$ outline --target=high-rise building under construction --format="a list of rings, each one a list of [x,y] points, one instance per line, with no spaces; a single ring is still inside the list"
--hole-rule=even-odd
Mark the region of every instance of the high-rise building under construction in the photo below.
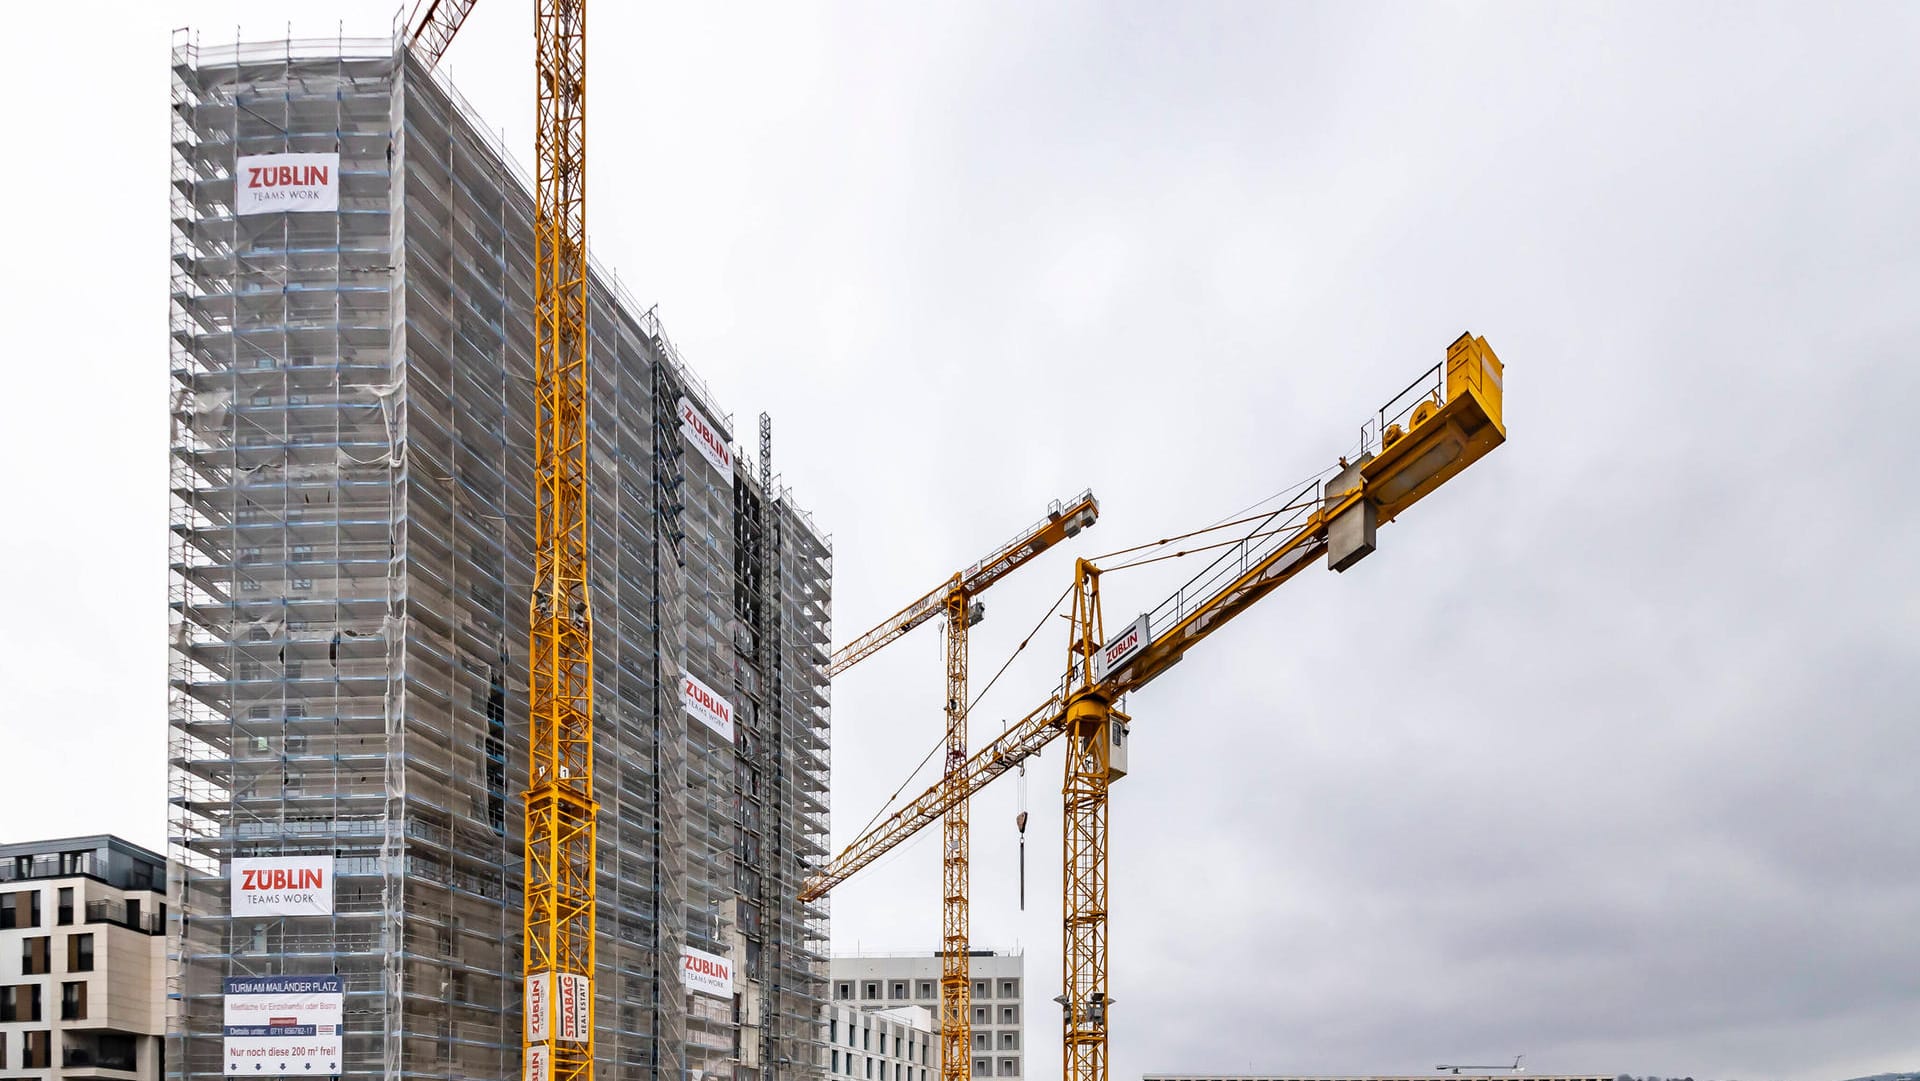
[[[448,85],[384,39],[200,47],[185,35],[174,42],[172,92],[170,855],[174,863],[166,1072],[175,1079],[247,1072],[502,1079],[521,1069],[522,792],[527,786],[527,629],[533,544],[532,203],[529,184]],[[598,856],[597,964],[592,990],[598,1077],[623,1081],[801,1081],[822,1075],[827,936],[825,908],[795,901],[802,877],[826,859],[830,551],[823,534],[773,477],[764,415],[754,455],[737,455],[730,421],[679,357],[657,320],[596,271],[591,290],[590,525]],[[340,1015],[337,1045],[299,1019],[236,1024],[235,1000],[295,986]],[[256,1050],[283,1036],[311,1040],[306,1050]]]

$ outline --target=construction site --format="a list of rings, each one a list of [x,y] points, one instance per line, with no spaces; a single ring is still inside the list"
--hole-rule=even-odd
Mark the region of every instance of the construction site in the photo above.
[[[533,380],[533,188],[449,88],[397,40],[284,41],[200,49],[186,36],[173,49],[170,854],[178,866],[167,1072],[176,1078],[221,1075],[224,979],[324,972],[345,978],[343,1075],[503,1078],[520,1072],[524,814],[530,758],[527,614],[536,561],[536,386]],[[595,270],[586,287],[594,407],[587,456],[597,805],[594,1030],[605,1077],[762,1077],[762,1065],[807,1058],[826,982],[826,906],[797,900],[801,878],[826,855],[830,545],[772,471],[769,418],[741,432],[682,360],[657,319]],[[236,914],[227,871],[236,858],[329,855],[338,881],[330,915]],[[236,214],[237,159],[308,151],[338,154],[337,211]],[[684,994],[680,967],[687,950],[731,961],[742,973],[738,999]],[[688,408],[726,445],[758,438],[758,456],[717,464],[681,435]],[[726,724],[695,721],[681,703],[689,677],[726,700]]]
[[[1044,625],[1068,627],[1055,683],[986,747],[969,746],[969,637],[987,588],[1098,522],[1092,491],[1054,500],[1040,518],[835,649],[832,546],[774,470],[773,417],[739,427],[675,349],[661,322],[586,257],[584,16],[577,3],[544,3],[539,21],[537,175],[524,176],[435,66],[472,2],[427,4],[393,39],[286,40],[204,48],[182,34],[172,54],[170,856],[174,863],[166,1073],[181,1080],[244,1070],[422,1078],[816,1081],[839,1069],[841,1049],[829,1031],[828,892],[922,831],[940,827],[939,959],[934,1077],[957,1081],[995,1074],[993,1051],[1020,1048],[1017,1009],[990,1031],[970,931],[969,799],[1058,741],[1063,747],[1061,1061],[1065,1081],[1109,1081],[1109,786],[1126,775],[1134,695],[1248,608],[1311,566],[1345,572],[1376,549],[1376,532],[1505,441],[1502,364],[1485,338],[1461,334],[1364,422],[1357,445],[1321,451],[1319,473],[1244,513],[1075,565]],[[829,834],[829,680],[928,622],[944,628],[939,778],[833,854]],[[1105,619],[1101,575],[1192,554],[1204,567],[1150,610]],[[298,990],[320,1021],[236,1022],[237,1000]]]

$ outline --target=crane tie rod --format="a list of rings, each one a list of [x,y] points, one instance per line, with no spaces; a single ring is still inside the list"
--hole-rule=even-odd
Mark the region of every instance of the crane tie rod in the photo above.
[[[1172,543],[1210,532],[1242,524],[1270,519],[1273,514],[1302,508],[1310,504],[1306,501],[1296,501],[1274,510],[1223,521],[1181,534],[1127,547],[1089,558],[1089,562],[1097,563],[1102,560]],[[1291,485],[1275,494],[1244,508],[1243,512],[1271,501],[1286,492],[1294,491],[1318,478],[1320,473],[1297,485]]]
[[[1178,558],[1275,536],[1292,531],[1296,525],[1290,522],[1272,530],[1252,532],[1243,536],[1191,549],[1185,549],[1171,553],[1143,558],[1103,569],[1104,574]]]

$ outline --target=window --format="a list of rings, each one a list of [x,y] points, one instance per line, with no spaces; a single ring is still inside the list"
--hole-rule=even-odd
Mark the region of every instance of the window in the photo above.
[[[299,703],[289,703],[284,708],[284,716],[287,721],[303,720],[306,716],[306,705]]]
[[[57,924],[61,926],[73,925],[74,920],[74,912],[75,890],[71,887],[63,887],[58,890]]]
[[[930,999],[936,997],[935,984],[931,981],[924,980],[919,982],[917,997],[923,999]]]
[[[862,994],[863,999],[870,1000],[876,1000],[880,998],[880,984],[876,981],[872,981],[864,983]]]
[[[990,997],[991,987],[990,981],[975,980],[972,986],[972,997],[976,999],[985,999]]]
[[[852,990],[852,984],[849,982],[841,982],[837,984],[835,991],[835,998],[839,1000],[849,1000],[853,997]]]
[[[41,990],[38,984],[9,986],[0,989],[0,1022],[24,1022],[40,1020]]]
[[[991,1049],[991,1037],[990,1033],[983,1031],[974,1031],[972,1034],[972,1047],[976,1050],[987,1050]]]
[[[977,1026],[989,1024],[990,1008],[983,1006],[975,1006],[972,1010],[972,1023]]]
[[[302,678],[303,670],[303,664],[299,661],[288,661],[284,663],[284,674],[286,679],[298,679]]]
[[[23,1032],[23,1053],[21,1067],[25,1069],[47,1069],[51,1066],[50,1045],[50,1031],[44,1030]]]
[[[260,590],[261,586],[259,581],[250,577],[242,577],[240,583],[240,589],[244,592],[256,592]]]
[[[269,707],[265,706],[254,706],[249,708],[248,719],[255,720],[265,720],[269,719],[270,715]]]
[[[865,1077],[870,1080],[873,1076],[873,1060],[870,1056],[865,1059]]]
[[[1000,1061],[1000,1077],[1014,1077],[1019,1075],[1018,1060],[1010,1058],[1002,1058]]]
[[[26,938],[22,940],[22,952],[21,971],[23,975],[42,975],[50,972],[50,938],[46,936]]]
[[[908,985],[906,981],[893,981],[889,988],[889,998],[896,1000],[905,1000],[908,996],[907,991]]]
[[[39,927],[39,890],[0,894],[0,929]]]
[[[990,1077],[992,1073],[991,1068],[992,1064],[990,1059],[980,1058],[974,1058],[972,1064],[972,1077]]]
[[[840,1070],[840,1053],[837,1048],[832,1051],[831,1060],[831,1070],[837,1074]]]
[[[1004,1031],[999,1034],[999,1050],[1019,1050],[1018,1033],[1011,1031]]]
[[[838,1029],[839,1025],[838,1018],[830,1018],[830,1042],[837,1042],[838,1038]],[[836,1051],[835,1061],[837,1064],[838,1058]]]
[[[236,673],[239,680],[251,680],[259,678],[260,672],[260,665],[258,661],[252,660],[242,660],[237,666]]]
[[[1019,998],[1018,981],[1014,980],[1004,979],[999,982],[999,998]]]
[[[999,1012],[999,1023],[1004,1025],[1009,1024],[1016,1024],[1019,1022],[1018,1007],[1010,1006],[1002,1006]]]
[[[72,934],[68,939],[67,972],[85,972],[93,970],[93,934]]]
[[[902,1073],[903,1067],[900,1063],[894,1063],[894,1077],[893,1081],[903,1081]]]
[[[872,1032],[870,1026],[862,1029],[862,1042],[863,1050],[871,1051],[872,1047]]]
[[[313,587],[313,579],[309,577],[294,577],[290,579],[290,588],[297,590],[311,590]]]
[[[901,1057],[903,1042],[901,1037],[896,1034],[893,1040],[893,1053],[895,1057]]]
[[[82,980],[62,983],[61,1019],[65,1021],[82,1020],[87,1017],[87,983]]]

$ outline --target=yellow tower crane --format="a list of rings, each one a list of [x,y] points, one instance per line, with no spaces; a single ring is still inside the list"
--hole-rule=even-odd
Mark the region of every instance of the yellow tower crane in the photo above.
[[[967,645],[969,628],[985,616],[979,597],[986,589],[1043,552],[1095,523],[1098,516],[1098,502],[1089,490],[1069,500],[1053,502],[1046,516],[979,562],[953,576],[838,650],[829,661],[829,676],[835,676],[938,615],[945,615],[946,731],[942,786],[951,790],[943,808],[941,1036],[941,1081],[967,1081],[971,1022],[969,956],[969,827],[967,798],[955,788],[963,779],[967,760]]]
[[[1354,461],[1342,460],[1331,481],[1307,485],[1287,504],[1260,517],[1245,535],[1229,543],[1213,562],[1168,599],[1108,637],[1101,614],[1100,569],[1085,559],[1076,563],[1068,670],[1049,698],[947,777],[848,846],[801,890],[802,900],[816,899],[1060,737],[1067,739],[1063,802],[1063,1081],[1109,1081],[1108,1041],[1109,785],[1127,772],[1126,740],[1129,718],[1115,703],[1165,672],[1195,645],[1324,554],[1330,569],[1343,571],[1374,550],[1375,530],[1504,442],[1502,365],[1484,339],[1465,334],[1449,346],[1447,357],[1381,410],[1366,452]]]
[[[588,318],[585,210],[585,0],[539,0],[536,18],[536,178],[534,232],[535,427],[534,466],[536,492],[534,574],[530,608],[530,773],[525,800],[523,942],[525,1018],[522,1076],[528,1081],[591,1081],[594,1070],[592,978],[595,972],[596,846],[592,709],[593,624],[588,588]],[[410,44],[429,69],[438,62],[476,0],[424,0],[416,8]]]

